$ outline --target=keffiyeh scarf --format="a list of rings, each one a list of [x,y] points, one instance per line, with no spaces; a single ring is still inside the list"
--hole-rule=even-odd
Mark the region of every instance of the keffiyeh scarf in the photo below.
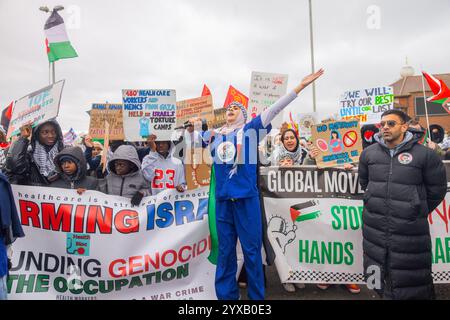
[[[44,177],[48,177],[50,173],[54,172],[55,168],[54,159],[59,152],[58,146],[57,142],[47,153],[44,146],[37,141],[36,142],[33,154],[33,158],[39,169],[39,171]]]

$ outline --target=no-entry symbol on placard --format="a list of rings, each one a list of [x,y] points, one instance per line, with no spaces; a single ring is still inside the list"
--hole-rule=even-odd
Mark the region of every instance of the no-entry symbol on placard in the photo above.
[[[356,143],[358,139],[358,135],[357,135],[356,131],[350,131],[346,133],[345,132],[343,139],[344,146],[348,148],[354,146]]]

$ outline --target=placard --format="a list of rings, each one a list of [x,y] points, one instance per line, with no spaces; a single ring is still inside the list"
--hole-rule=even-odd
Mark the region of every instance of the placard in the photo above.
[[[20,132],[20,128],[25,125],[31,125],[33,128],[42,123],[55,118],[58,116],[61,98],[65,80],[61,80],[51,85],[34,92],[16,101],[13,107],[12,115],[8,130],[7,136],[8,140],[12,136],[18,135]]]
[[[360,126],[358,120],[348,120],[346,121],[337,121],[319,124],[312,127],[312,134],[313,144],[320,152],[316,159],[316,163],[319,168],[340,166],[346,163],[358,162],[362,149],[362,144]]]
[[[124,132],[126,140],[131,141],[146,141],[148,136],[154,133],[157,137],[157,141],[167,141],[171,139],[174,130],[176,126],[176,91],[169,89],[149,89],[145,90],[125,89],[122,90],[123,104],[123,116]]]

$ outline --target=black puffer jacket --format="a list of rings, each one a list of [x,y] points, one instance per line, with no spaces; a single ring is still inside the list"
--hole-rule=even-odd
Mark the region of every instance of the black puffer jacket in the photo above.
[[[83,151],[80,147],[67,147],[57,155],[54,160],[59,177],[58,179],[50,184],[50,187],[59,188],[72,189],[76,189],[81,188],[89,190],[97,190],[98,184],[97,179],[93,177],[87,176],[87,163],[85,159]],[[73,157],[76,163],[77,167],[77,171],[75,175],[71,177],[63,173],[61,169],[61,158],[68,155]]]
[[[434,299],[434,288],[431,274],[432,262],[432,247],[429,226],[427,219],[429,213],[433,211],[445,197],[447,186],[445,167],[435,152],[428,148],[418,144],[418,138],[408,132],[406,141],[410,140],[397,148],[392,156],[389,150],[379,136],[376,137],[378,142],[363,151],[360,158],[359,170],[360,184],[365,191],[364,200],[363,223],[363,236],[364,268],[367,277],[372,274],[367,267],[378,266],[381,273],[381,288],[378,292],[388,299]]]
[[[55,120],[50,120],[39,125],[34,128],[32,134],[31,142],[27,139],[20,137],[10,146],[6,159],[5,168],[5,172],[11,184],[43,186],[47,185],[50,183],[46,177],[42,176],[37,165],[34,161],[33,154],[39,134],[40,129],[46,124],[50,123],[55,126],[57,135],[56,142],[59,151],[63,150],[64,147],[62,131],[59,124]]]

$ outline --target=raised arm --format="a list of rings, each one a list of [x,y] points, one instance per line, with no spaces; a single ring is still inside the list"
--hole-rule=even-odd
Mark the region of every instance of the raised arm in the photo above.
[[[262,112],[261,117],[262,123],[264,127],[267,127],[275,117],[297,97],[300,92],[317,79],[325,72],[321,69],[315,73],[309,75],[304,78],[301,83],[296,86],[293,91],[282,97],[269,108]]]

